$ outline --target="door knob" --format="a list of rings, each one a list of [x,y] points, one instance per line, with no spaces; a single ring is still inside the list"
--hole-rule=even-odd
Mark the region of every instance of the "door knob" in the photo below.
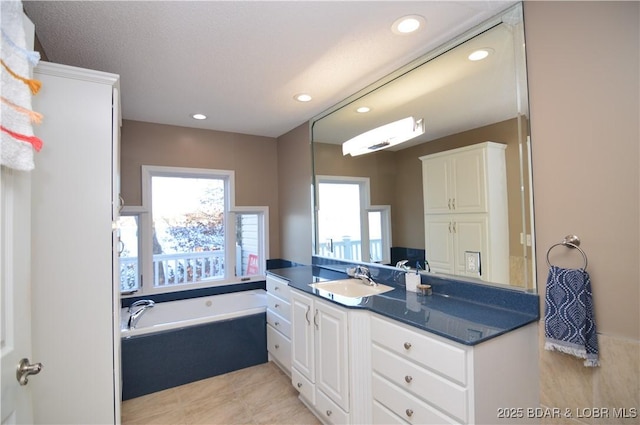
[[[28,376],[38,374],[43,369],[43,365],[41,363],[37,363],[31,364],[27,358],[23,358],[19,363],[17,367],[16,374],[16,378],[20,384],[20,385],[25,386],[28,382]]]

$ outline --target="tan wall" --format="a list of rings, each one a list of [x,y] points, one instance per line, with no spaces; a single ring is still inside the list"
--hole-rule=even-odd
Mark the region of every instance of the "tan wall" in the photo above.
[[[278,138],[277,144],[278,166],[278,188],[280,211],[280,223],[282,247],[281,258],[303,264],[311,264],[312,250],[312,221],[311,198],[312,168],[309,125],[305,123]]]
[[[237,206],[269,206],[269,258],[280,258],[279,225],[277,143],[274,138],[247,135],[125,120],[122,127],[121,148],[121,190],[127,206],[141,205],[141,165],[150,165],[235,170],[235,202]]]
[[[601,358],[601,368],[585,368],[580,361],[569,356],[541,350],[541,400],[545,405],[571,409],[597,407],[640,408],[640,379],[639,170],[639,50],[639,2],[526,2],[524,8],[531,114],[538,282],[540,294],[544,294],[547,269],[545,258],[547,248],[572,232],[578,235],[589,260],[588,270],[592,282]],[[638,423],[638,419],[581,419],[584,423]],[[548,423],[570,423],[563,419]]]

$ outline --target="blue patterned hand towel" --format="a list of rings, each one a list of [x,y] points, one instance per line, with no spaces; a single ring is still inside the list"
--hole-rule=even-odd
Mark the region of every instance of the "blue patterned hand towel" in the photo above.
[[[588,273],[582,269],[566,269],[551,265],[546,287],[545,306],[545,350],[559,351],[585,359],[584,365],[590,367],[599,366],[597,337],[593,309],[592,291]]]

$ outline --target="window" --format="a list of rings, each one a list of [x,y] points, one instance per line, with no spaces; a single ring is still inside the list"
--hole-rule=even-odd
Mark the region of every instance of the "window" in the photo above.
[[[317,228],[316,255],[346,260],[370,262],[377,262],[386,264],[390,262],[390,245],[391,241],[390,222],[390,206],[370,206],[369,178],[334,176],[317,176]]]
[[[120,257],[121,289],[123,293],[138,291],[137,295],[148,293],[174,291],[250,280],[250,276],[263,276],[266,262],[265,233],[266,207],[234,207],[234,171],[166,167],[142,166],[143,204],[141,208],[124,208],[120,223],[121,253]],[[141,247],[140,256],[134,247]]]

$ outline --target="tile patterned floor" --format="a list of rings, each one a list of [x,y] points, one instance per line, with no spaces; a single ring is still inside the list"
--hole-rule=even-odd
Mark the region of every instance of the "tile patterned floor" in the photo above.
[[[298,394],[292,386],[289,379],[273,362],[248,368],[128,400],[122,402],[122,425],[146,425],[157,424],[188,425],[205,424],[209,425],[238,424],[256,425],[271,424],[299,424],[320,425],[319,421],[298,399]]]

